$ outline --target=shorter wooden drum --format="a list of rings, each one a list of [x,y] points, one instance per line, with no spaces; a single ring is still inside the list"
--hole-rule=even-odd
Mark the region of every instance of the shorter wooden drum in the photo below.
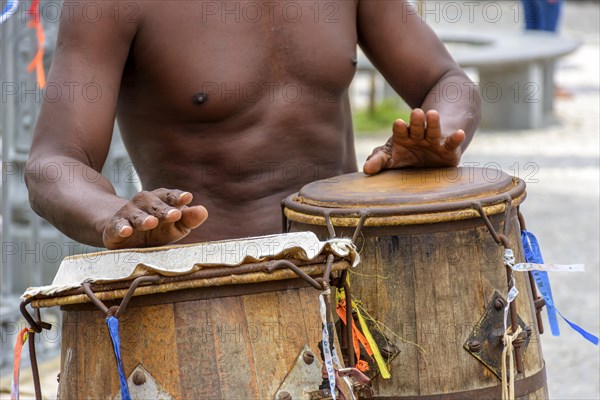
[[[119,310],[122,363],[133,399],[273,399],[282,383],[307,346],[313,351],[316,378],[315,391],[321,381],[321,364],[317,345],[321,338],[321,323],[318,297],[321,292],[299,277],[298,272],[314,277],[322,276],[329,266],[335,275],[351,266],[355,253],[349,240],[342,244],[350,252],[340,255],[340,248],[319,242],[313,233],[277,235],[257,239],[271,245],[282,239],[289,242],[276,257],[244,257],[242,265],[219,265],[205,259],[199,268],[197,263],[205,258],[197,245],[127,251],[106,252],[67,258],[58,273],[67,276],[70,270],[80,273],[95,272],[97,277],[103,273],[97,271],[112,262],[137,266],[127,270],[128,279],[109,282],[111,273],[108,267],[104,278],[86,286],[94,292],[93,296],[109,307],[120,304],[122,298],[134,293],[125,311]],[[57,286],[56,290],[44,288],[30,292],[33,308],[61,305],[63,311],[61,368],[58,398],[65,399],[106,399],[119,398],[119,380],[113,351],[105,320],[107,315],[91,303],[83,288],[64,289]],[[184,256],[178,273],[159,269],[164,263],[177,264],[173,250]],[[306,244],[303,251],[296,251],[299,238]],[[181,275],[181,270],[193,267],[194,272]],[[133,278],[138,289],[129,290]]]
[[[311,230],[322,238],[337,236],[355,237],[362,261],[355,274],[350,271],[352,293],[368,314],[385,326],[382,331],[401,352],[390,363],[391,379],[376,378],[373,383],[376,398],[412,399],[421,398],[444,399],[484,399],[501,397],[501,355],[503,348],[503,308],[506,303],[508,271],[503,261],[503,243],[514,250],[517,260],[523,259],[517,209],[525,198],[525,184],[497,170],[470,168],[450,168],[423,170],[392,170],[369,177],[359,172],[310,183],[283,202],[284,229],[294,231]],[[515,395],[520,398],[547,399],[546,382],[531,284],[527,275],[514,272],[519,293],[515,302],[518,318],[514,320],[522,329],[515,346],[520,370],[515,379]]]

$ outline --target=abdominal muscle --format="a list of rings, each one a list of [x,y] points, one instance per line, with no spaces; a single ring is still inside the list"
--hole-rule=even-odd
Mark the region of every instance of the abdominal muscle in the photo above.
[[[188,191],[194,195],[193,205],[204,205],[210,215],[204,224],[190,233],[181,243],[229,239],[278,233],[282,232],[281,213],[281,201],[309,182],[356,171],[349,107],[346,94],[337,102],[325,105],[311,102],[307,104],[269,103],[252,105],[257,108],[250,113],[256,115],[256,120],[241,111],[219,122],[182,124],[174,121],[152,121],[152,117],[145,118],[128,118],[126,111],[120,121],[123,137],[135,167],[141,179],[144,191],[163,187]]]

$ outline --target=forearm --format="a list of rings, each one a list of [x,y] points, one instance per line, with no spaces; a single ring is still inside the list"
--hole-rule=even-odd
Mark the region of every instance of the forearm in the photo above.
[[[449,135],[461,128],[465,133],[465,140],[461,146],[464,152],[473,137],[479,125],[481,114],[481,100],[477,87],[461,70],[455,69],[445,74],[429,92],[422,104],[421,108],[426,112],[429,110],[437,110],[440,115],[440,121],[443,135]]]
[[[25,179],[29,192],[29,197],[32,208],[37,214],[46,219],[66,235],[75,240],[93,246],[104,247],[102,237],[103,230],[117,210],[121,208],[128,200],[118,197],[109,181],[96,171],[85,163],[75,158],[64,156],[54,157],[31,157],[27,164]]]

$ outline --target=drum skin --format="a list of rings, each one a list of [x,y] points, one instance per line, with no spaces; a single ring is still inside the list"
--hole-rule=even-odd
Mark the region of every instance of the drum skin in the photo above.
[[[516,207],[525,197],[524,190],[514,191],[519,182],[505,175],[493,182],[479,177],[485,171],[475,170],[467,181],[467,171],[462,171],[464,180],[432,179],[439,171],[412,173],[390,171],[379,177],[352,174],[309,185],[283,202],[287,228],[292,231],[311,230],[323,239],[330,236],[318,209],[329,211],[337,236],[353,236],[358,214],[348,214],[348,210],[370,210],[371,214],[386,214],[366,219],[357,243],[362,262],[351,276],[352,294],[372,317],[389,328],[385,333],[401,352],[390,364],[391,379],[376,378],[373,383],[375,398],[422,399],[465,399],[500,398],[500,379],[463,347],[471,332],[478,323],[496,291],[507,297],[507,275],[503,260],[503,248],[495,242],[484,222],[472,209],[459,209],[471,199],[483,203],[488,199],[512,191],[509,241],[518,262],[523,259],[519,224]],[[530,281],[525,273],[514,273],[519,294],[516,299],[518,316],[531,328],[531,337],[523,357],[524,371],[516,377],[516,397],[526,399],[548,399],[543,361]],[[493,227],[500,233],[504,227],[505,215],[490,203],[488,209]],[[415,213],[414,209],[420,207],[423,211]],[[397,214],[388,209],[396,207]]]
[[[275,288],[253,290],[257,293],[236,293],[222,287],[179,291],[158,296],[134,297],[120,321],[121,352],[125,374],[129,375],[140,364],[173,399],[271,399],[306,343],[315,351],[320,337],[318,291],[297,280],[283,282]],[[111,342],[107,330],[104,314],[90,305],[63,306],[61,370],[59,388],[59,399],[113,399],[119,392],[119,380]]]

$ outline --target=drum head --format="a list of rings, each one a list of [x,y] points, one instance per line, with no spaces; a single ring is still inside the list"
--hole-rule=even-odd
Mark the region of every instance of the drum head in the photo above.
[[[359,205],[367,206],[420,204],[435,202],[451,202],[468,198],[474,200],[508,192],[514,185],[512,177],[499,170],[491,169],[467,168],[447,168],[445,169],[389,170],[375,175],[368,176],[363,173],[353,173],[311,183],[303,187],[298,195],[302,202],[306,204],[340,207]]]
[[[436,169],[407,169],[389,170],[370,176],[363,173],[353,173],[311,183],[303,187],[298,193],[287,198],[283,203],[286,216],[299,222],[310,222],[302,218],[298,218],[300,214],[321,215],[325,212],[338,217],[346,216],[351,218],[366,212],[371,216],[367,226],[377,223],[386,224],[407,223],[410,219],[402,218],[403,223],[397,219],[375,222],[372,217],[388,217],[402,215],[436,214],[432,221],[443,219],[463,219],[477,216],[474,205],[478,204],[484,207],[497,206],[487,210],[487,214],[495,214],[503,211],[507,202],[517,206],[524,199],[525,185],[522,181],[496,169],[484,168],[459,167]],[[355,225],[356,221],[339,222],[343,225],[350,226]],[[453,215],[442,216],[440,212],[452,212]],[[415,221],[425,222],[423,218],[416,218]],[[458,210],[462,210],[459,215],[454,215]]]

